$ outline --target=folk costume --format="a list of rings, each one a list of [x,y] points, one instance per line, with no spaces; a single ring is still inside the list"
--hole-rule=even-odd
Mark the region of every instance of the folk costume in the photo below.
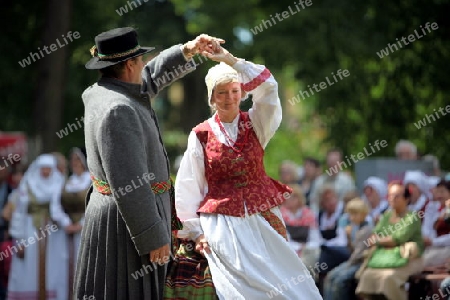
[[[218,299],[262,299],[269,296],[275,299],[322,299],[308,271],[286,240],[286,229],[278,206],[288,197],[291,191],[288,187],[272,179],[266,175],[263,164],[264,149],[280,124],[282,116],[277,83],[267,68],[240,59],[232,68],[222,62],[209,70],[206,80],[209,100],[216,83],[223,76],[232,76],[240,82],[243,90],[253,94],[253,105],[249,112],[242,112],[230,123],[222,123],[216,113],[211,118],[195,127],[189,136],[187,149],[182,160],[175,185],[177,214],[183,222],[183,230],[178,232],[178,237],[194,241],[200,234],[204,234],[212,250],[212,254],[205,253]],[[298,285],[286,282],[292,277],[304,277]],[[182,286],[182,280],[178,278],[178,285]]]
[[[92,183],[87,166],[86,157],[80,148],[73,148],[70,155],[76,155],[80,160],[84,167],[85,171],[79,175],[74,173],[66,180],[62,190],[54,195],[50,208],[52,218],[63,231],[69,225],[78,223],[83,224],[84,220],[85,200],[87,192]],[[81,237],[81,232],[73,234],[64,234],[61,246],[62,251],[60,259],[61,267],[65,269],[64,275],[68,288],[67,292],[70,300],[72,294],[73,280],[75,272],[76,261]]]
[[[45,299],[66,300],[68,288],[67,282],[61,281],[64,271],[58,258],[63,252],[61,240],[64,236],[64,231],[50,220],[50,204],[53,196],[61,191],[64,181],[64,176],[57,170],[55,157],[49,154],[45,154],[38,157],[30,166],[26,172],[19,186],[20,195],[11,219],[10,233],[15,243],[8,253],[12,255],[12,261],[8,287],[8,300],[41,300]],[[42,177],[41,168],[50,168],[52,173],[47,177]],[[24,250],[24,256],[21,255],[21,250]]]
[[[416,203],[408,205],[411,211],[415,211],[423,215],[424,215],[428,205],[430,204],[429,193],[430,188],[428,184],[428,178],[423,172],[419,171],[406,171],[404,176],[403,183],[405,186],[409,184],[413,184],[417,186],[422,193]],[[420,220],[423,222],[423,219]]]
[[[93,183],[93,189],[88,193],[84,224],[81,235],[81,242],[78,257],[75,284],[75,295],[77,299],[90,298],[111,300],[142,299],[149,300],[162,298],[162,294],[167,265],[150,264],[149,253],[171,242],[171,186],[168,158],[161,137],[157,118],[150,101],[159,91],[186,73],[172,72],[177,66],[182,65],[188,70],[196,69],[192,60],[187,61],[181,50],[181,45],[176,45],[164,51],[147,63],[142,72],[143,84],[132,84],[112,78],[103,77],[95,84],[85,90],[82,97],[85,107],[85,140],[89,169]],[[101,69],[127,59],[141,55],[154,49],[141,47],[138,43],[136,32],[131,28],[118,28],[96,36],[96,49],[92,49],[95,56],[85,66],[89,69]],[[145,270],[142,276],[132,277],[137,272]],[[175,227],[176,216],[173,217]],[[169,70],[171,76],[167,76]]]

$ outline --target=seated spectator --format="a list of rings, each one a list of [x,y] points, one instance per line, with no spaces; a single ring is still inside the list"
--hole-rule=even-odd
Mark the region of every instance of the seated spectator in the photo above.
[[[337,238],[343,241],[339,244],[344,244],[348,245],[349,241],[347,238],[346,229],[351,223],[349,213],[347,213],[347,208],[348,202],[354,199],[359,197],[358,193],[355,191],[350,191],[344,196],[343,203],[343,210],[345,213],[340,216],[338,223],[337,234]],[[374,224],[371,218],[367,213],[365,221],[369,224],[372,225]]]
[[[421,171],[407,171],[405,173],[403,183],[410,193],[411,194],[410,199],[409,209],[412,211],[421,212],[421,216],[424,214],[427,206],[430,202],[430,189],[428,183],[428,177]]]
[[[307,267],[313,266],[319,256],[321,238],[317,223],[316,217],[312,211],[305,205],[305,198],[303,192],[298,184],[291,184],[290,186],[294,192],[286,200],[280,208],[287,229],[289,241],[292,247],[297,253]]]
[[[342,201],[345,194],[350,191],[355,190],[355,184],[353,178],[345,172],[342,172],[342,166],[346,166],[345,162],[342,159],[342,152],[338,149],[332,149],[327,152],[326,162],[327,168],[326,173],[318,177],[310,194],[310,207],[315,213],[319,213],[319,193],[323,188],[324,185],[332,185],[334,189],[338,199],[338,201]]]
[[[421,223],[417,213],[409,210],[408,207],[411,195],[408,189],[403,185],[397,182],[389,185],[388,192],[388,201],[391,208],[383,214],[374,230],[374,234],[366,242],[368,246],[373,246],[372,253],[368,258],[367,266],[357,273],[361,273],[359,283],[357,287],[356,293],[366,299],[377,299],[381,297],[385,297],[389,300],[407,300],[407,293],[405,289],[405,284],[410,275],[420,272],[423,268],[423,261],[421,257],[423,252],[424,247],[421,232]]]
[[[369,216],[372,220],[373,224],[375,224],[378,222],[379,218],[389,207],[389,205],[386,199],[387,189],[387,185],[386,181],[378,177],[371,176],[364,181],[364,190],[363,188],[364,197],[368,204],[370,209]]]
[[[317,159],[310,157],[306,157],[304,160],[303,165],[303,169],[304,171],[303,176],[300,181],[300,184],[305,196],[306,200],[306,205],[310,206],[310,193],[312,190],[314,186],[316,180],[318,176],[320,176],[321,171],[321,167],[320,163]]]
[[[291,161],[286,160],[281,163],[279,167],[279,179],[282,183],[287,184],[298,184],[299,182],[298,168],[297,164]]]
[[[362,264],[364,259],[363,253],[367,248],[366,241],[371,236],[373,228],[366,220],[369,210],[369,208],[365,202],[358,198],[354,198],[346,205],[346,211],[348,214],[351,222],[346,231],[348,237],[350,249],[352,253],[348,261],[341,264],[328,273],[325,279],[323,300],[339,300],[344,299],[349,300],[353,299],[355,295],[354,278],[355,274]]]
[[[422,228],[422,233],[426,249],[424,255],[424,267],[431,267],[444,265],[446,261],[450,259],[450,224],[446,223],[446,218],[450,217],[450,215],[447,210],[450,209],[450,181],[442,180],[437,185],[435,189],[435,202],[439,204],[439,207],[436,213],[434,211],[429,212],[431,206],[430,204],[426,211]]]
[[[395,147],[395,152],[397,159],[402,160],[417,160],[418,158],[417,148],[416,145],[411,142],[407,140],[402,140],[398,141]]]
[[[324,263],[327,265],[326,273],[335,267],[348,259],[351,253],[347,247],[347,239],[345,235],[345,228],[338,228],[339,219],[343,212],[343,202],[339,202],[333,186],[329,185],[325,185],[319,195],[320,197],[321,210],[318,217],[319,228],[322,238],[321,250],[319,260],[319,264]]]

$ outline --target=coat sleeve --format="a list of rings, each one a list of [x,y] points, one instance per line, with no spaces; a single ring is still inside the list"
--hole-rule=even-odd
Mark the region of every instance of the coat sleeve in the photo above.
[[[101,122],[96,139],[101,141],[99,145],[99,152],[105,174],[121,215],[126,224],[129,233],[139,254],[144,255],[171,242],[168,225],[159,212],[156,198],[151,189],[145,184],[136,188],[132,185],[133,179],[142,178],[148,182],[152,176],[151,169],[146,163],[147,159],[143,139],[145,133],[136,112],[129,106],[121,104],[113,107]]]
[[[195,70],[196,64],[193,59],[187,61],[181,50],[181,45],[175,45],[158,54],[158,55],[147,63],[142,72],[143,83],[143,92],[150,94],[150,97],[153,97],[166,87],[175,81],[183,77],[187,74]]]

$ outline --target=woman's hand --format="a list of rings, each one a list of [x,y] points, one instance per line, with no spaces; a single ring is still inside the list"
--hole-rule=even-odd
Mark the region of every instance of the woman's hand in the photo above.
[[[238,59],[233,56],[230,52],[221,46],[217,49],[217,50],[211,53],[206,53],[203,55],[210,59],[217,62],[223,62],[231,66],[235,64],[238,60]]]
[[[423,237],[423,240],[425,247],[428,247],[432,245],[432,242],[430,238],[428,237]]]
[[[220,48],[221,48],[220,44],[226,42],[222,39],[210,36],[206,34],[202,34],[198,36],[193,40],[188,42],[183,45],[183,52],[186,56],[190,58],[196,54],[200,54],[205,56],[212,53],[216,52]]]
[[[195,251],[203,255],[204,255],[204,251],[205,252],[209,254],[211,253],[211,250],[206,238],[205,238],[204,234],[201,234],[195,241]]]

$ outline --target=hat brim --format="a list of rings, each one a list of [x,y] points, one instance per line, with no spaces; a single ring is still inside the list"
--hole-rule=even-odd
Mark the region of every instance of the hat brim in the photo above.
[[[113,60],[100,60],[97,56],[92,58],[85,64],[85,68],[87,69],[94,70],[102,69],[119,63],[135,57],[143,55],[150,52],[156,48],[154,47],[141,47],[137,52],[130,55]]]

